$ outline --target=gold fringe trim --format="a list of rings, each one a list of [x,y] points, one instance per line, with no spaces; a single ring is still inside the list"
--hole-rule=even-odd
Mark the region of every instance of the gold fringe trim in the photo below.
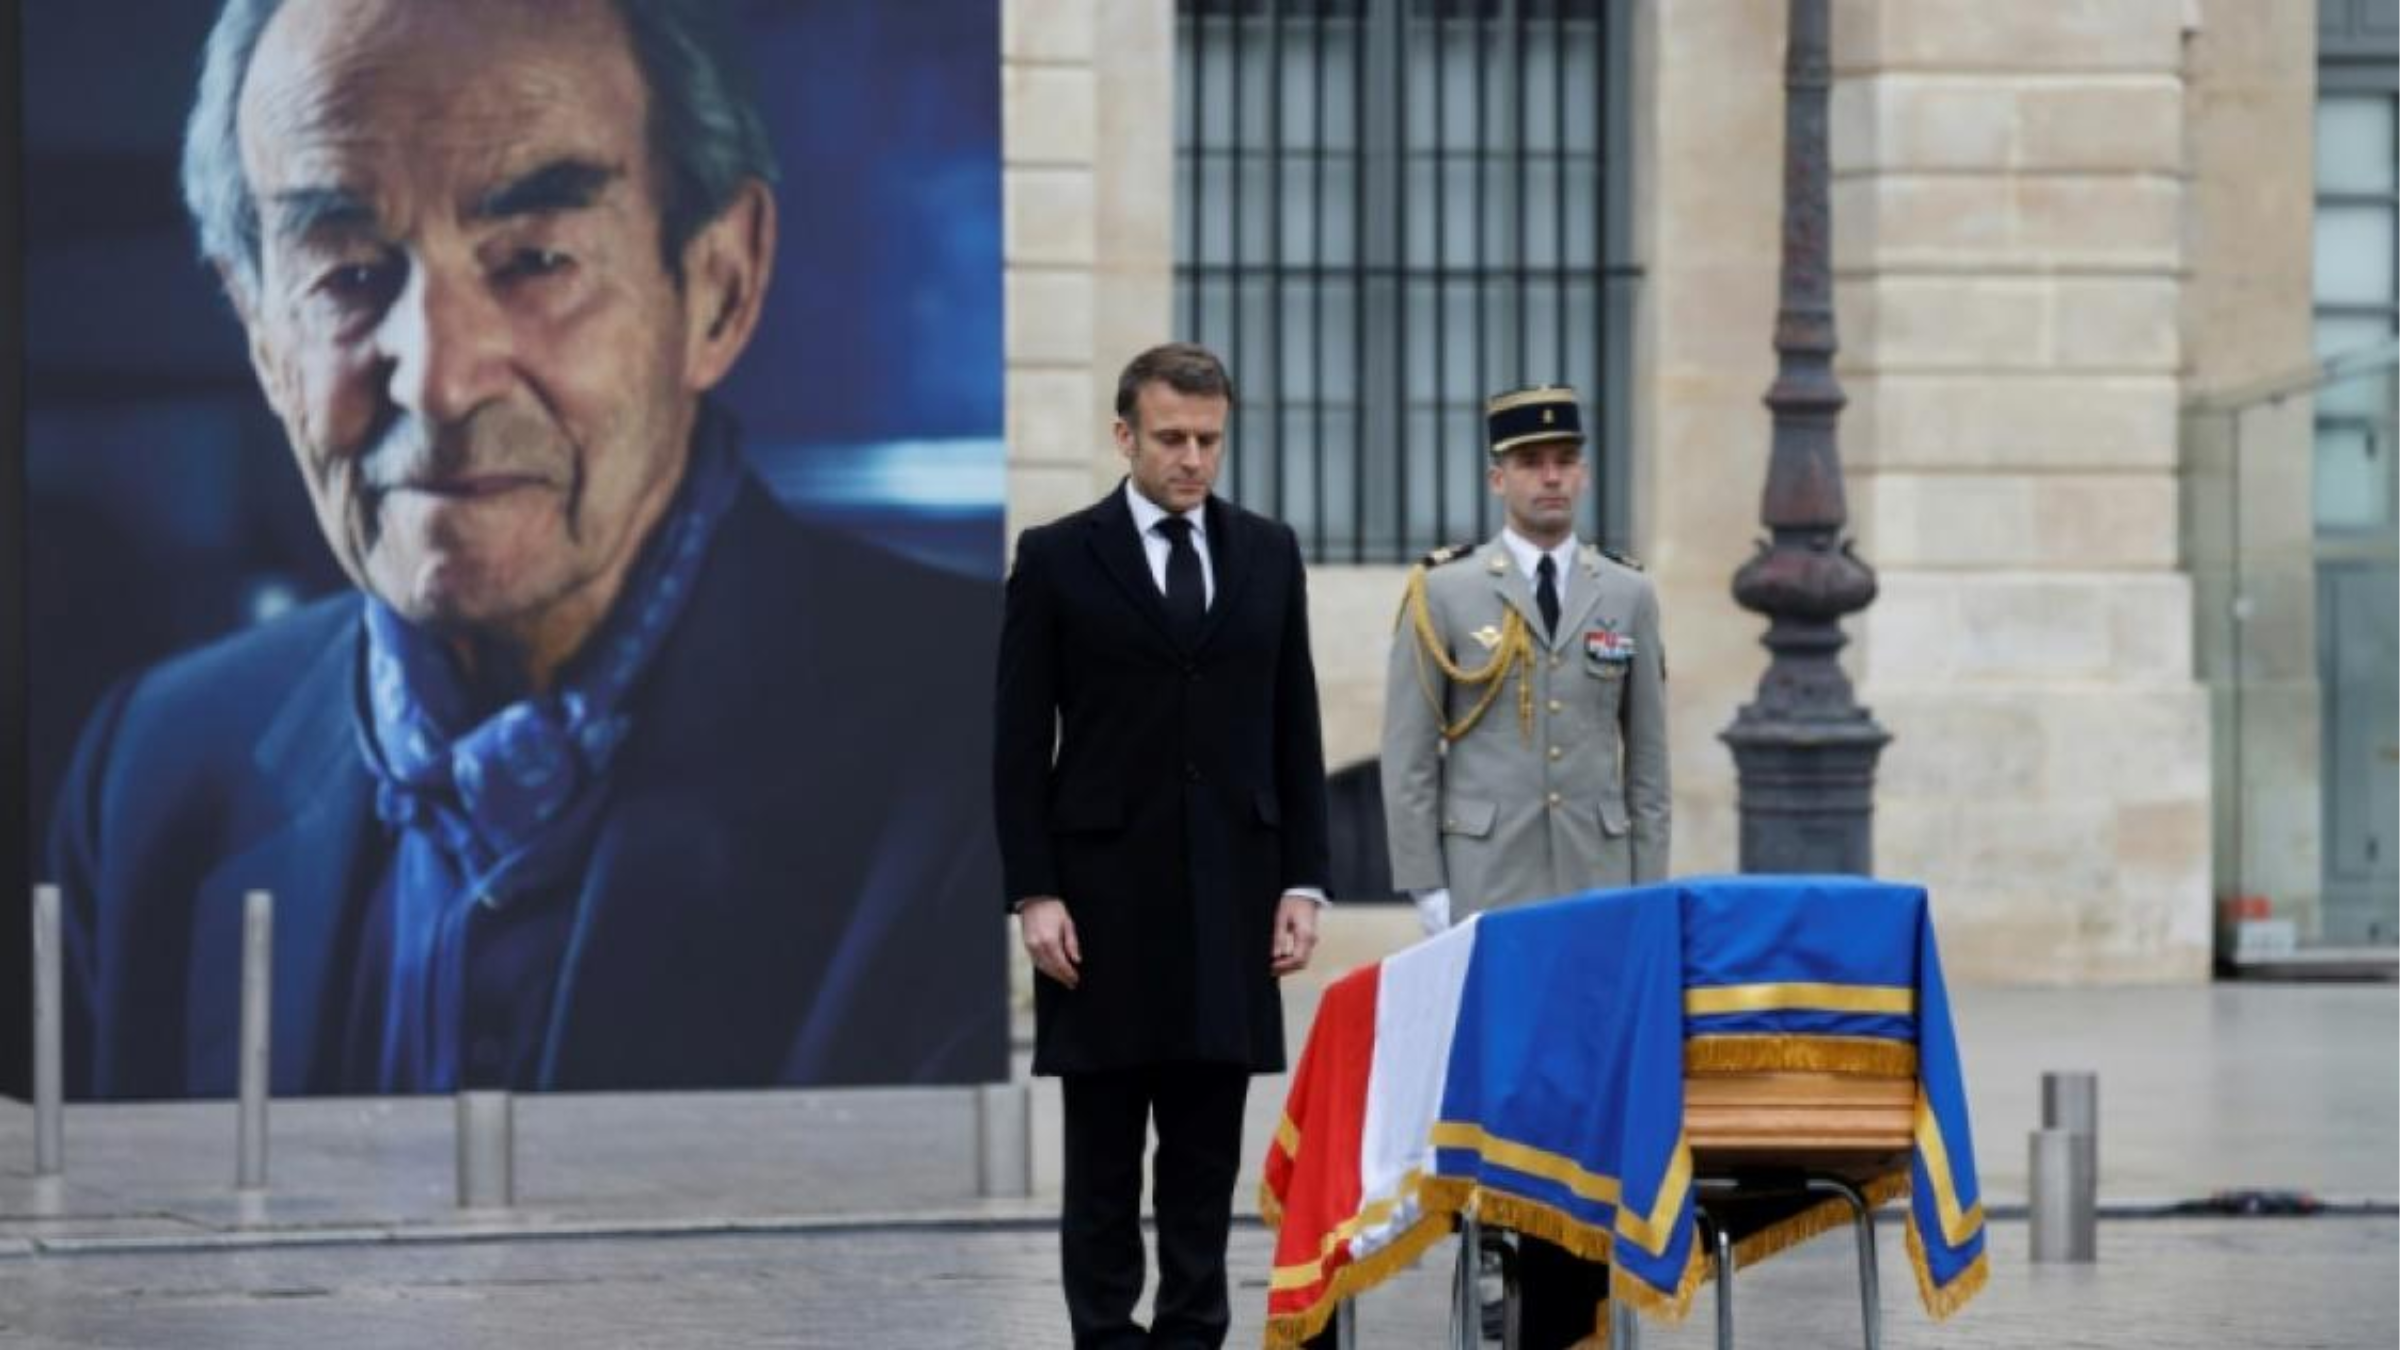
[[[1657,1290],[1637,1278],[1627,1278],[1621,1294],[1635,1310],[1667,1323],[1679,1323],[1687,1314],[1696,1291],[1706,1277],[1708,1266],[1699,1243],[1695,1240],[1689,1246],[1686,1265],[1672,1294]],[[1606,1343],[1607,1324],[1604,1316],[1598,1328],[1602,1344]]]
[[[1262,1181],[1259,1188],[1258,1201],[1262,1222],[1271,1230],[1280,1229],[1284,1215],[1283,1207],[1269,1182]]]
[[[1575,1219],[1550,1206],[1500,1192],[1475,1188],[1472,1199],[1477,1218],[1551,1243],[1586,1261],[1612,1261],[1616,1234]],[[1619,1277],[1611,1282],[1636,1310],[1668,1323],[1679,1323],[1687,1315],[1692,1297],[1704,1276],[1705,1266],[1694,1243],[1674,1290],[1659,1290],[1619,1266]]]
[[[1734,1244],[1736,1268],[1748,1268],[1829,1231],[1851,1226],[1852,1212],[1847,1201],[1837,1196],[1812,1206],[1791,1217],[1749,1235]],[[1909,1194],[1909,1174],[1903,1169],[1869,1181],[1861,1190],[1872,1210]]]
[[[1420,1216],[1409,1228],[1374,1253],[1337,1269],[1327,1278],[1325,1292],[1302,1313],[1270,1316],[1264,1341],[1267,1350],[1293,1350],[1325,1328],[1338,1304],[1380,1285],[1450,1235],[1452,1219],[1470,1210],[1482,1221],[1545,1240],[1587,1261],[1613,1261],[1614,1233],[1570,1217],[1552,1206],[1481,1187],[1462,1178],[1432,1177],[1419,1188]],[[1661,1290],[1621,1269],[1611,1288],[1639,1313],[1672,1325],[1684,1321],[1699,1287],[1714,1278],[1713,1265],[1696,1233],[1675,1289]],[[1835,1196],[1735,1243],[1736,1266],[1745,1269],[1852,1221],[1849,1202]],[[1906,1245],[1924,1308],[1935,1321],[1945,1320],[1981,1292],[1989,1278],[1988,1258],[1982,1253],[1946,1287],[1935,1285],[1912,1213],[1905,1231]],[[1869,1181],[1861,1188],[1871,1210],[1909,1196],[1909,1173],[1900,1170]],[[1606,1349],[1610,1339],[1606,1303],[1597,1310],[1595,1332],[1576,1347]]]
[[[1929,1316],[1937,1322],[1946,1320],[1982,1291],[1989,1279],[1988,1252],[1982,1252],[1946,1286],[1937,1285],[1931,1272],[1913,1213],[1906,1229],[1905,1243],[1918,1286],[1921,1300]]]
[[[1691,1038],[1685,1042],[1684,1066],[1687,1073],[1733,1073],[1787,1071],[1815,1071],[1859,1076],[1914,1079],[1918,1072],[1918,1048],[1906,1042],[1864,1036],[1718,1034]]]
[[[1324,1292],[1301,1313],[1270,1315],[1263,1340],[1267,1350],[1293,1350],[1324,1329],[1340,1302],[1367,1292],[1414,1262],[1428,1249],[1449,1236],[1448,1214],[1427,1213],[1390,1243],[1360,1259],[1340,1267],[1328,1277]]]

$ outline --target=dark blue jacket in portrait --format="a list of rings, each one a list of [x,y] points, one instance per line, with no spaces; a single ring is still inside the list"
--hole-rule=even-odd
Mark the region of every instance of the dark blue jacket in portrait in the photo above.
[[[519,940],[527,992],[496,1032],[517,1035],[494,1086],[590,1090],[993,1080],[1005,1073],[1004,956],[989,904],[997,869],[981,772],[991,741],[982,684],[997,627],[993,590],[793,521],[748,480],[716,532],[691,599],[631,697],[633,730],[611,761],[584,855],[549,926]],[[272,1090],[280,1093],[349,1093],[441,1085],[376,1083],[359,1049],[379,952],[367,918],[394,854],[362,752],[356,712],[364,646],[359,596],[347,593],[157,667],[113,689],[87,725],[60,798],[51,867],[68,901],[70,1092],[108,1098],[228,1094],[235,1088],[243,893],[275,894]]]

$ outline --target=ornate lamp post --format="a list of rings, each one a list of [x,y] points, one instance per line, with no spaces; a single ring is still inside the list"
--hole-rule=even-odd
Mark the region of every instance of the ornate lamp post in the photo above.
[[[1733,578],[1735,599],[1770,620],[1763,641],[1773,655],[1753,700],[1720,735],[1733,750],[1739,776],[1741,869],[1747,872],[1871,872],[1873,769],[1889,734],[1859,705],[1836,657],[1846,640],[1839,619],[1870,604],[1877,590],[1873,570],[1851,552],[1837,434],[1837,419],[1845,401],[1831,367],[1837,345],[1832,295],[1828,195],[1827,107],[1830,82],[1827,0],[1791,0],[1787,59],[1781,293],[1774,342],[1779,358],[1778,375],[1764,399],[1772,414],[1771,456],[1761,517],[1771,536]]]

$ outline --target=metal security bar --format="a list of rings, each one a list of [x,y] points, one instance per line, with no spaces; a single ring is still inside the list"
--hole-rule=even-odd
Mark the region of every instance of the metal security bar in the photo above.
[[[1624,542],[1627,337],[1639,270],[1624,260],[1624,6],[1600,0],[1178,0],[1177,333],[1218,350],[1233,370],[1242,404],[1220,486],[1231,498],[1292,524],[1317,562],[1406,561],[1432,545],[1486,537],[1498,527],[1484,475],[1482,401],[1495,390],[1531,383],[1570,383],[1583,393],[1593,436],[1591,490],[1579,528],[1585,537]]]

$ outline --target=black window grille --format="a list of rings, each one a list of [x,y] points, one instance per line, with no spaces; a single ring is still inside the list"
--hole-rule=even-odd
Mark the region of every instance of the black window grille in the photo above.
[[[1624,542],[1629,327],[1639,274],[1625,250],[1624,27],[1630,7],[1601,0],[1178,0],[1177,333],[1215,348],[1231,366],[1242,400],[1221,490],[1294,526],[1315,561],[1367,563],[1408,560],[1431,545],[1487,537],[1499,524],[1484,478],[1482,403],[1490,392],[1531,383],[1571,383],[1585,399],[1592,484],[1578,524],[1584,537]]]

